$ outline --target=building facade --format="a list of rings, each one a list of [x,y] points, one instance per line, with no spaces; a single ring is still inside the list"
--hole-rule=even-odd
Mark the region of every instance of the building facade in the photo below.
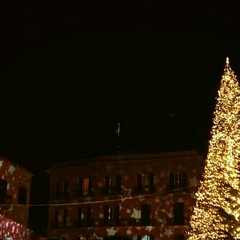
[[[48,234],[49,239],[68,240],[122,239],[143,240],[163,240],[167,239],[177,240],[181,240],[185,239],[185,232],[188,228],[192,208],[194,204],[194,194],[201,178],[204,166],[204,158],[194,151],[187,151],[139,154],[128,154],[98,157],[69,162],[58,165],[49,169],[50,181],[50,196]]]
[[[9,238],[26,240],[24,239],[30,239],[30,237],[33,233],[27,228],[28,224],[29,207],[30,195],[31,179],[32,175],[29,171],[12,163],[4,157],[0,156],[0,230],[0,238],[9,237]]]

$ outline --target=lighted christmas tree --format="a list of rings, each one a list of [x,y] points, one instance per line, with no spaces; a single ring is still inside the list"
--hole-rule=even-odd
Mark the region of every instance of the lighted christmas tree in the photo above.
[[[190,220],[190,230],[187,234],[188,240],[217,239],[240,239],[240,179],[240,173],[239,169],[240,165],[240,88],[237,78],[229,64],[229,59],[227,58],[217,98],[216,107],[214,113],[213,124],[209,146],[208,153],[204,170],[203,179],[196,194],[196,205],[193,210],[193,213]]]

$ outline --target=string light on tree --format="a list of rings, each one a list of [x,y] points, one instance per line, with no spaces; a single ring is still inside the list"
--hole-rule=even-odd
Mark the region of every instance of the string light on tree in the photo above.
[[[190,229],[187,234],[188,240],[213,239],[240,239],[240,180],[239,182],[240,173],[239,169],[240,163],[240,88],[237,78],[232,69],[227,58],[218,94],[216,101],[216,105],[214,113],[213,124],[206,163],[204,170],[203,179],[196,194],[196,203],[190,221]]]

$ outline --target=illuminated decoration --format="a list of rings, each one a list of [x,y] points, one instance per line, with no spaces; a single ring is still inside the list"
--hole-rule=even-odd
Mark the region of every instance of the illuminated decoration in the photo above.
[[[153,238],[157,240],[175,239],[182,239],[184,233],[188,228],[187,221],[191,213],[190,208],[195,202],[194,196],[195,190],[199,182],[197,172],[203,172],[204,160],[196,151],[183,151],[183,152],[144,154],[137,154],[105,156],[99,156],[88,161],[90,167],[77,161],[74,163],[66,163],[66,166],[49,170],[51,178],[50,182],[53,190],[52,194],[56,193],[56,187],[60,179],[64,181],[79,183],[79,178],[88,176],[92,181],[94,199],[90,199],[82,201],[69,192],[72,198],[66,197],[62,204],[58,200],[52,199],[49,205],[49,225],[55,221],[57,216],[55,211],[61,208],[66,208],[66,221],[63,227],[56,225],[49,228],[48,235],[61,238],[64,236],[68,239],[77,239],[79,233],[87,239],[96,240],[102,240],[108,238],[128,238],[131,240],[141,239],[148,240]],[[183,169],[188,173],[188,191],[183,191],[179,189],[176,194],[171,191],[165,191],[169,188],[170,172],[179,171]],[[121,195],[102,195],[105,185],[106,176],[116,176],[121,175]],[[151,173],[154,177],[154,184],[155,192],[151,193],[138,194],[137,191],[142,185],[138,178],[141,173]],[[91,216],[89,216],[90,225],[84,224],[79,228],[78,221],[82,212],[78,210],[87,206],[91,206]],[[184,203],[184,213],[179,211],[174,211],[174,203]],[[109,207],[115,206],[112,211],[116,210],[111,222],[106,223],[109,216]],[[75,188],[70,188],[73,193],[79,190],[79,185],[75,183]],[[92,171],[92,164],[102,171]],[[60,172],[67,173],[63,179]],[[85,212],[84,219],[88,216]]]
[[[30,189],[31,181],[32,174],[27,170],[16,165],[13,165],[9,160],[2,156],[0,156],[0,239],[4,239],[8,240],[13,239],[24,240],[28,240],[34,236],[34,232],[27,228],[28,222],[28,218],[29,208],[28,199],[26,199],[26,203],[22,204],[19,197],[20,193],[22,187],[26,188],[29,194]]]
[[[30,239],[33,234],[33,232],[26,227],[12,220],[7,218],[2,215],[0,215],[0,239],[9,240],[17,239],[26,240]]]
[[[106,235],[110,236],[114,236],[116,234],[117,230],[115,229],[113,228],[115,227],[110,227],[112,228],[108,228],[106,229],[108,234]]]
[[[217,98],[214,114],[213,125],[211,133],[211,138],[209,142],[209,148],[204,170],[203,179],[196,194],[196,203],[190,221],[190,229],[188,233],[188,240],[217,239],[240,239],[240,180],[239,182],[240,172],[239,170],[240,164],[240,87],[236,76],[230,66],[228,57],[227,59]]]

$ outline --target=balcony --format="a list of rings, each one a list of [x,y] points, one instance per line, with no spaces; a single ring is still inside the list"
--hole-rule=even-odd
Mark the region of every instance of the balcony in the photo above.
[[[62,200],[69,199],[70,198],[70,194],[68,193],[55,193],[57,194],[52,194],[51,196],[51,200]]]
[[[57,225],[59,224],[51,222],[50,227],[52,229],[56,229],[83,228],[105,228],[110,226],[121,227],[130,227],[128,226],[137,227],[154,226],[157,224],[155,219],[151,219],[147,222],[142,223],[141,219],[135,220],[137,219],[121,219],[117,221],[113,221],[111,222],[105,223],[103,219],[93,219],[90,221],[84,222],[72,221],[69,225],[63,224]],[[95,223],[98,222],[98,224]],[[168,224],[171,225],[173,224]]]

